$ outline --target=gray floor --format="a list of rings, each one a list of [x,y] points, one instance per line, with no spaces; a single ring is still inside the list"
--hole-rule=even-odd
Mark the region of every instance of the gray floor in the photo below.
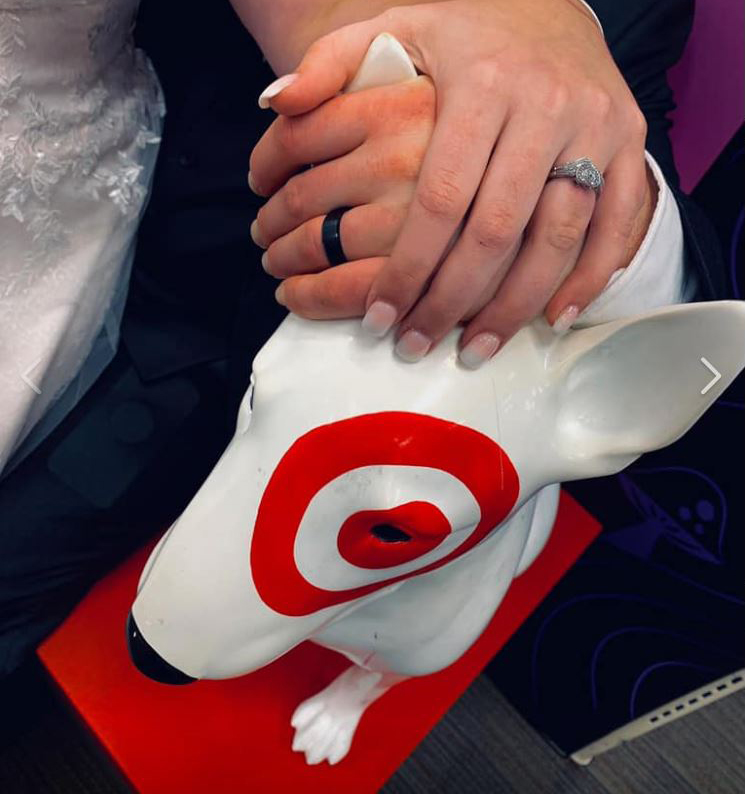
[[[389,794],[745,794],[745,690],[596,758],[587,768],[560,757],[521,717],[483,676],[475,682],[382,791]],[[30,703],[21,688],[35,693],[33,709],[6,736],[0,751],[0,794],[125,794],[129,790],[101,753],[39,681],[35,674],[14,686],[16,703]],[[287,792],[253,792],[249,785],[246,790],[252,794],[283,794]],[[3,709],[3,721],[8,728],[8,711]],[[241,794],[213,791],[208,794]]]
[[[741,691],[598,757],[588,767],[581,767],[558,755],[521,717],[487,679],[480,677],[469,689],[384,789],[384,794],[595,794],[745,794],[745,691]]]

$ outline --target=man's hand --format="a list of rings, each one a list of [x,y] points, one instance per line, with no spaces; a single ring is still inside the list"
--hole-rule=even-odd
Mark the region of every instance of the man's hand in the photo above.
[[[306,114],[337,93],[354,74],[370,42],[379,32],[389,31],[403,43],[420,71],[432,76],[437,96],[437,121],[407,216],[388,261],[378,268],[364,303],[366,328],[380,336],[399,321],[399,350],[412,360],[422,355],[458,323],[466,319],[475,303],[487,301],[463,332],[461,359],[472,367],[484,362],[525,323],[542,312],[559,328],[566,327],[602,291],[612,273],[628,264],[635,249],[629,242],[646,230],[654,203],[644,164],[645,121],[587,11],[572,0],[456,0],[392,9],[373,19],[341,28],[312,44],[296,72],[300,75],[267,100],[273,109],[287,118]],[[605,174],[606,186],[600,198],[564,178],[545,184],[551,166],[588,155]],[[448,254],[448,245],[465,217],[463,230]],[[366,275],[375,270],[367,259]]]
[[[271,196],[252,225],[252,237],[266,250],[261,260],[268,273],[284,280],[279,293],[282,303],[299,315],[321,319],[362,316],[372,281],[388,259],[412,201],[420,169],[435,123],[435,100],[432,82],[425,76],[405,83],[337,96],[310,113],[292,117],[278,116],[256,146],[251,157],[249,183],[258,195]],[[321,227],[325,214],[339,206],[352,206],[341,220],[341,235],[349,263],[330,269],[321,241]],[[303,171],[310,163],[318,164]]]

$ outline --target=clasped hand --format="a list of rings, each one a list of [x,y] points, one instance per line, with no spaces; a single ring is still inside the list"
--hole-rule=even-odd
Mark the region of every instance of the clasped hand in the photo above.
[[[456,326],[464,324],[459,347],[462,364],[479,367],[525,324],[541,314],[558,331],[564,331],[599,294],[615,271],[628,265],[646,232],[654,207],[654,182],[644,165],[645,121],[607,49],[596,23],[575,0],[457,0],[392,9],[370,20],[342,27],[313,43],[295,72],[264,92],[262,101],[279,114],[251,154],[249,184],[268,200],[251,227],[254,240],[266,250],[262,261],[267,272],[282,280],[276,298],[298,315],[318,319],[364,316],[363,326],[380,337],[396,326],[397,354],[416,362]],[[338,93],[353,76],[374,36],[387,30],[404,45],[422,76],[407,83],[345,95]],[[588,155],[606,176],[600,196],[568,179],[546,180],[552,166]],[[330,268],[321,241],[321,225],[327,212],[346,205],[352,208],[342,217],[341,234],[348,262]]]

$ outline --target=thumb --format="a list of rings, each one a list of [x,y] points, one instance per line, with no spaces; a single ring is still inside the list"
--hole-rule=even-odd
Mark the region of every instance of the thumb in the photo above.
[[[342,27],[318,39],[309,47],[295,72],[280,77],[268,86],[259,97],[259,107],[264,108],[271,107],[277,114],[292,116],[308,112],[340,92],[354,77],[372,41],[380,31],[384,21],[377,18]]]

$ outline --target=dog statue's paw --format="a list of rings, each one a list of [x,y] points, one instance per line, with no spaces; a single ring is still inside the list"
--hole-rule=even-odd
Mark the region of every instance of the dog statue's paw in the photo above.
[[[318,764],[325,760],[334,765],[347,755],[356,729],[367,706],[375,699],[382,676],[353,665],[338,677],[324,690],[300,704],[292,716],[291,723],[295,730],[292,750],[304,753],[308,764]]]

